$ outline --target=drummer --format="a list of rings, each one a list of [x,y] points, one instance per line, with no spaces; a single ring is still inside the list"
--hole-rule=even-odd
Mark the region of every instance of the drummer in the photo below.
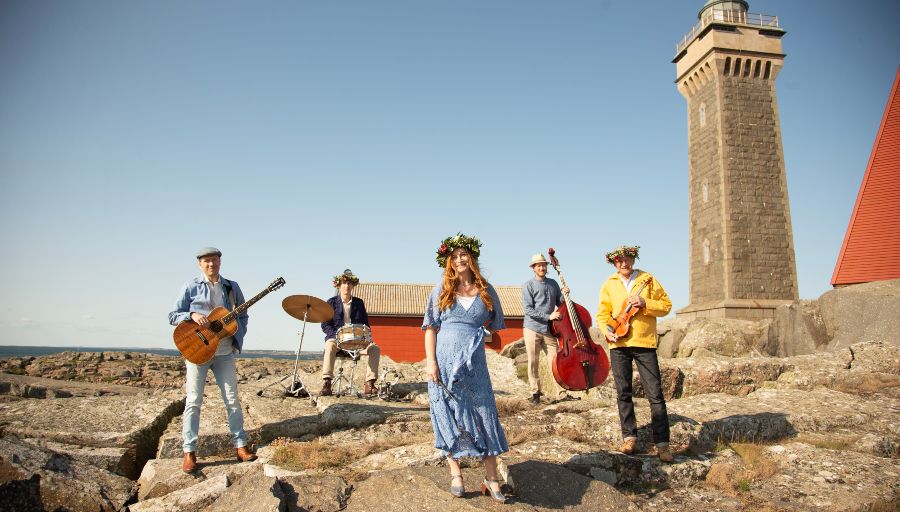
[[[334,276],[332,285],[339,290],[339,294],[326,300],[334,310],[334,315],[331,319],[321,324],[326,339],[323,364],[323,384],[320,396],[332,396],[332,382],[336,355],[339,349],[337,342],[337,332],[342,326],[350,324],[363,324],[369,327],[369,321],[363,299],[352,296],[352,290],[360,280],[348,269],[341,274]],[[359,353],[367,355],[368,365],[363,395],[374,395],[376,391],[374,385],[377,377],[380,355],[380,349],[376,344],[372,343]]]

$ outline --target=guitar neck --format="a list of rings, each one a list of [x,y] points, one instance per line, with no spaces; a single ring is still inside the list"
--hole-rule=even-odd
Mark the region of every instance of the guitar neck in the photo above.
[[[238,306],[233,310],[225,317],[223,317],[223,322],[227,323],[233,321],[236,317],[240,315],[250,307],[270,292],[268,288],[256,295],[242,304]]]

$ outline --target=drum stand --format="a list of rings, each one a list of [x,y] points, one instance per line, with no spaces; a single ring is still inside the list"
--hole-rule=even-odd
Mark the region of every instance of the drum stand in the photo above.
[[[302,347],[308,311],[304,311],[303,324],[300,334],[300,343],[297,350],[295,360],[292,379],[290,387],[286,389],[285,395],[301,398],[309,397],[310,393],[309,390],[297,376],[299,360]]]
[[[355,386],[354,379],[355,371],[360,358],[360,350],[339,350],[336,356],[342,359],[340,366],[334,380],[335,384],[334,396],[348,395],[360,397],[360,390]],[[349,371],[349,375],[344,375],[344,360],[347,357],[339,357],[341,352],[346,353],[352,362]],[[343,390],[345,382],[347,387]]]

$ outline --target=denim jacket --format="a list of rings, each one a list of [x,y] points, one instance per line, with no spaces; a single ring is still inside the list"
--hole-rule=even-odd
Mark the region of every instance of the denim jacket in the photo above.
[[[183,285],[175,304],[174,310],[170,312],[168,316],[170,324],[176,325],[190,318],[191,313],[199,313],[207,316],[212,309],[210,298],[210,289],[205,278],[201,277],[196,277]],[[232,296],[237,305],[243,304],[245,300],[239,285],[235,282],[219,276],[225,290],[225,308],[231,311],[235,306],[232,302]],[[238,329],[233,337],[233,343],[239,352],[241,351],[248,324],[248,315],[246,311],[237,317]]]

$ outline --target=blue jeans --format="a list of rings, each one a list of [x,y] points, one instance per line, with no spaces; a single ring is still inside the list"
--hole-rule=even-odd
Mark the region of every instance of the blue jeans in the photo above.
[[[202,365],[197,365],[185,360],[186,368],[186,393],[185,408],[183,416],[183,452],[196,452],[197,448],[201,406],[203,400],[206,377],[209,369],[212,369],[226,408],[233,446],[237,448],[247,446],[247,436],[243,426],[243,417],[241,405],[237,391],[237,376],[234,354],[214,356],[210,361]]]

